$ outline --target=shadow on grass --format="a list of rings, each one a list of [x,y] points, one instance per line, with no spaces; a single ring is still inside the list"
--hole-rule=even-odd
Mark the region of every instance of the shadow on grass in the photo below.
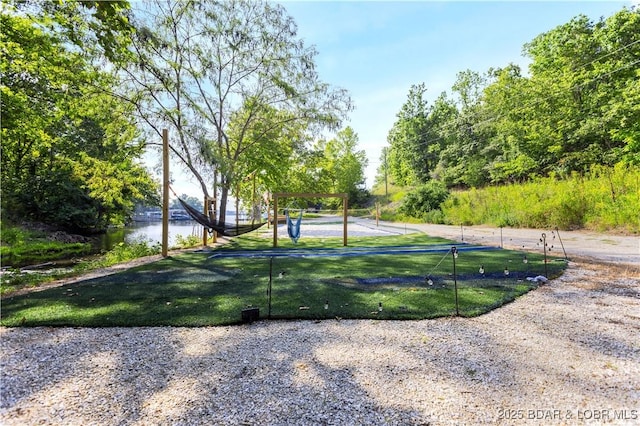
[[[241,323],[241,310],[247,307],[259,307],[261,318],[285,319],[364,318],[391,319],[424,319],[456,314],[455,297],[448,259],[441,254],[356,256],[347,258],[335,257],[305,257],[273,259],[271,305],[268,296],[270,259],[233,258],[225,259],[208,259],[209,253],[195,252],[178,255],[112,275],[3,299],[1,324],[5,326],[202,326]],[[522,253],[499,250],[479,252],[464,252],[458,260],[458,310],[463,317],[479,315],[511,301],[532,288],[518,281],[533,268],[541,269],[540,260],[531,254],[527,266],[521,262]],[[365,279],[387,279],[391,277],[400,281],[389,286],[343,285]],[[433,275],[435,285],[415,284],[408,279]],[[506,263],[513,271],[509,279],[498,278]],[[487,276],[480,280],[476,269],[479,264],[484,265]],[[555,271],[560,271],[563,266],[555,265]]]

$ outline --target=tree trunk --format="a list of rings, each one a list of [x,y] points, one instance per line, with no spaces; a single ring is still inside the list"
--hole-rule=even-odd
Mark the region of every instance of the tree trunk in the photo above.
[[[228,199],[228,195],[229,191],[228,186],[226,179],[223,178],[223,181],[221,187],[220,199],[219,214],[219,223],[225,223],[227,205]]]

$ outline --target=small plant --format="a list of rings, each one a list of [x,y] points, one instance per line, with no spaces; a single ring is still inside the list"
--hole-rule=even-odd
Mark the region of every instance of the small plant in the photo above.
[[[161,251],[161,244],[156,244],[150,245],[150,242],[141,240],[128,243],[121,242],[111,250],[105,254],[103,258],[94,263],[94,266],[99,267],[105,267],[142,257],[159,254]]]
[[[183,248],[187,248],[196,246],[200,245],[202,240],[198,237],[194,235],[188,235],[184,237],[178,233],[175,238],[176,244],[176,246]]]

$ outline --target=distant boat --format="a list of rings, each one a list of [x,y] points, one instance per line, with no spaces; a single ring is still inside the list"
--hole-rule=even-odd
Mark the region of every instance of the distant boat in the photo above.
[[[182,221],[189,220],[193,220],[191,216],[184,210],[170,210],[170,215],[169,220],[178,220]]]
[[[162,221],[162,211],[149,211],[136,214],[132,219],[136,222],[149,222]],[[186,221],[193,220],[184,210],[178,209],[171,209],[169,212],[169,221]]]
[[[135,222],[146,222],[161,221],[162,219],[162,212],[160,211],[149,211],[145,212],[140,212],[135,214],[132,219]]]
[[[162,221],[162,211],[156,210],[157,211],[138,212],[132,218],[132,222],[151,222]],[[192,221],[193,219],[185,210],[179,209],[169,209],[169,221]],[[231,221],[235,222],[235,211],[227,210],[226,215],[227,221]],[[241,212],[239,218],[240,222],[251,220],[247,213]]]

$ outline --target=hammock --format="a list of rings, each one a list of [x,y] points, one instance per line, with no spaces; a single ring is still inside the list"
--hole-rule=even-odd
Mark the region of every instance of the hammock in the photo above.
[[[285,216],[286,218],[288,235],[295,244],[300,237],[300,227],[303,214],[303,211],[301,210],[298,218],[295,223],[291,219],[289,215],[288,210],[285,210]]]
[[[223,222],[219,222],[211,219],[196,209],[179,198],[177,199],[190,216],[196,221],[205,227],[208,228],[210,232],[215,231],[224,236],[233,237],[250,232],[259,228],[266,224],[266,222],[255,224],[233,225],[226,224]]]

